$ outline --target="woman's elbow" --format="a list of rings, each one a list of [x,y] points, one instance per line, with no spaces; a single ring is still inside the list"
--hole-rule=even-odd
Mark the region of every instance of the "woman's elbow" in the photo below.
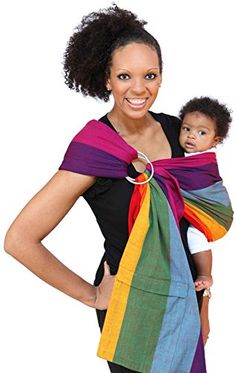
[[[19,252],[20,248],[22,245],[22,236],[23,236],[22,232],[19,231],[13,227],[10,227],[6,234],[4,241],[4,249],[6,253],[15,257],[17,256],[17,252]]]

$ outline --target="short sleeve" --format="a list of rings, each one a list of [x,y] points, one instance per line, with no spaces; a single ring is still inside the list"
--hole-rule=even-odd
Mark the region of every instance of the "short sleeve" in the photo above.
[[[191,254],[196,254],[196,253],[210,250],[209,244],[207,239],[205,235],[197,229],[194,226],[190,225],[187,232],[187,236],[189,248]]]

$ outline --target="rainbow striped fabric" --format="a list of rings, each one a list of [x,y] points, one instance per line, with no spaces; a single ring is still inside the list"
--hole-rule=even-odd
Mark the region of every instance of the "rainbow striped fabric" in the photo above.
[[[208,240],[214,240],[223,236],[230,227],[232,220],[232,210],[229,198],[220,178],[214,152],[194,156],[156,161],[152,163],[154,168],[154,177],[148,182],[141,185],[135,185],[129,208],[129,238],[120,263],[106,317],[98,349],[98,356],[126,367],[137,372],[148,373],[204,373],[206,370],[198,307],[194,286],[179,230],[179,220],[184,216],[207,236]],[[128,164],[137,157],[138,153],[120,137],[117,133],[101,122],[92,120],[75,136],[68,148],[60,169],[96,176],[112,178],[126,178]],[[135,180],[140,182],[147,180],[150,174],[150,169],[147,165],[147,170]]]

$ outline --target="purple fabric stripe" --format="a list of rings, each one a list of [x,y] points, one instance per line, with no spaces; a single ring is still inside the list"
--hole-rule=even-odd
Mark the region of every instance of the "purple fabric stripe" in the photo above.
[[[165,195],[172,210],[177,226],[179,225],[179,220],[183,217],[184,211],[184,203],[178,184],[176,184],[176,182],[175,178],[170,178],[171,176],[168,172],[169,176],[167,179],[164,174],[163,172],[162,175],[158,174],[154,174],[154,176],[158,184],[161,188]]]
[[[184,164],[186,168],[190,168],[198,166],[203,166],[210,163],[217,163],[216,158],[216,154],[214,152],[210,152],[206,153],[200,153],[196,155],[193,155],[186,157],[171,158],[171,162],[170,164],[170,159],[162,159],[154,162],[159,166],[167,169],[170,168],[175,167],[177,168],[182,167],[184,160]]]
[[[180,186],[180,188],[187,190],[196,190],[205,188],[213,184],[222,180],[219,174],[215,153],[205,153],[192,156],[159,160],[154,162],[153,163],[155,169],[155,173],[164,175],[169,172],[173,177],[177,178]]]
[[[204,347],[203,344],[202,334],[200,332],[200,334],[193,362],[190,373],[207,373],[205,361]]]
[[[180,187],[186,190],[186,191],[202,189],[212,185],[213,184],[222,180],[218,173],[218,169],[217,165],[212,163],[207,165],[202,166],[189,169],[181,168],[183,169],[171,169],[170,171],[172,175],[178,179]]]
[[[185,167],[184,160],[178,169],[170,166],[173,159],[171,159],[169,163],[170,165],[167,170],[163,168],[158,165],[158,162],[154,162],[155,174],[163,175],[164,177],[169,173],[173,177],[177,179],[181,189],[185,189],[186,191],[202,189],[208,187],[217,182],[222,181],[222,180],[219,174],[217,164],[212,163],[207,165],[203,165],[198,167]]]
[[[85,144],[81,144],[77,142],[72,142],[69,146],[67,150],[63,161],[59,169],[62,170],[66,170],[82,174],[104,177],[119,178],[123,178],[128,175],[127,170],[127,163],[117,158],[91,146]],[[93,161],[96,160],[96,162]]]
[[[93,146],[110,154],[128,163],[130,163],[133,159],[137,158],[137,151],[129,145],[113,130],[102,122],[95,120],[90,120],[86,125],[74,138],[72,141],[74,142],[78,142],[92,146]]]

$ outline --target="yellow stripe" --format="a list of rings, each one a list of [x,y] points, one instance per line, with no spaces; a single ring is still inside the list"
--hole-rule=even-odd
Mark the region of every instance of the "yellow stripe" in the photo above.
[[[143,244],[149,227],[150,192],[150,188],[149,184],[144,184],[147,186],[145,196],[139,213],[136,219],[130,235],[121,260],[113,289],[111,298],[107,312],[105,321],[97,353],[98,356],[107,360],[112,361],[114,356],[127,305],[131,282],[142,251]],[[127,279],[127,271],[125,278],[122,273],[122,267],[131,272]]]
[[[210,216],[200,209],[193,205],[185,201],[185,203],[190,209],[193,214],[199,218],[201,222],[200,225],[204,224],[204,230],[208,239],[208,240],[213,241],[218,239],[224,236],[227,232],[227,230],[215,220]]]

